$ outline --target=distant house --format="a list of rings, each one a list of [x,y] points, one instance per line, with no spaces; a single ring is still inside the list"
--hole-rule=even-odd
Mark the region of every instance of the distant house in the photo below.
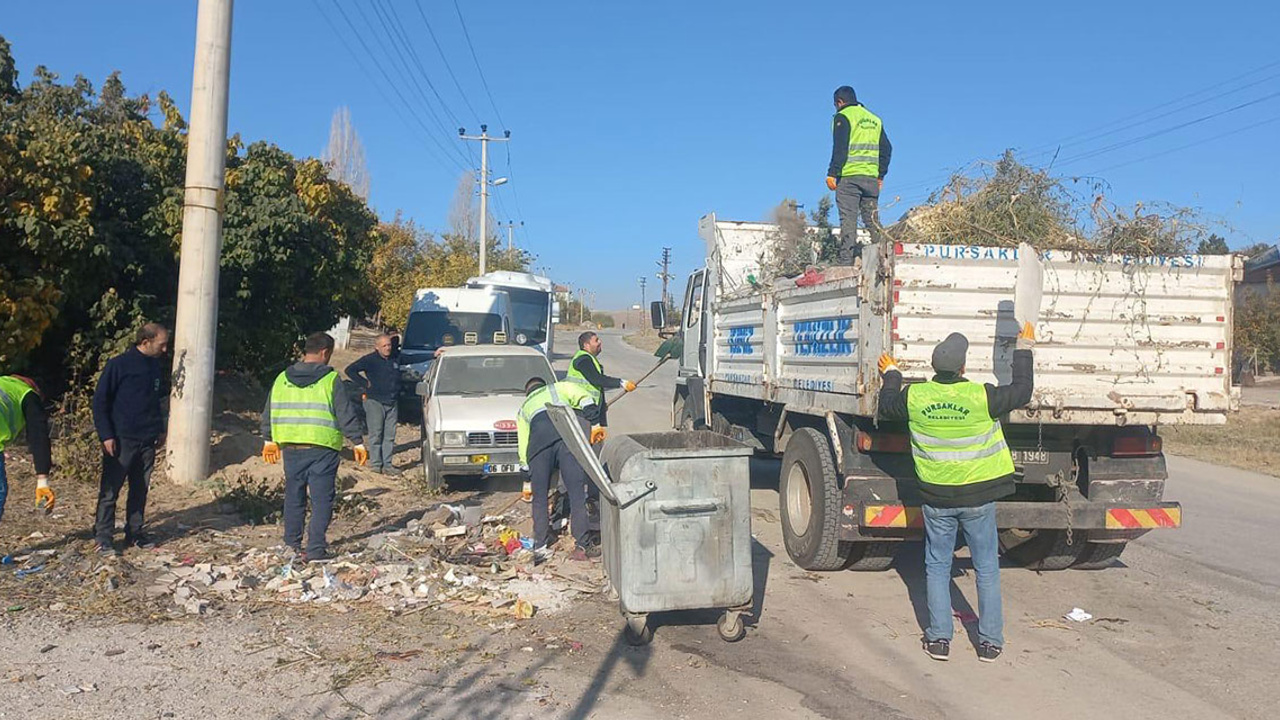
[[[1280,246],[1272,246],[1271,248],[1247,260],[1244,265],[1243,279],[1236,285],[1236,299],[1238,303],[1247,293],[1256,292],[1267,293],[1270,287],[1280,284]]]

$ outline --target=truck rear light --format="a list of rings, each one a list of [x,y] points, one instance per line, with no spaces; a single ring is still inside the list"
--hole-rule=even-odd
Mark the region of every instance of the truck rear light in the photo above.
[[[904,255],[904,245],[900,242],[895,243],[894,252],[895,255]]]
[[[1215,375],[1220,375],[1224,374],[1224,368],[1222,367],[1215,367]]]
[[[908,435],[904,433],[889,433],[877,432],[871,433],[857,430],[855,434],[855,444],[858,450],[863,453],[879,452],[886,453],[905,453],[910,452],[910,440]]]
[[[1216,343],[1216,349],[1220,350],[1225,349],[1225,343],[1226,342],[1220,341]]]
[[[1143,434],[1139,435],[1121,435],[1114,438],[1111,456],[1122,457],[1147,456],[1159,454],[1162,449],[1162,440],[1157,434]]]
[[[893,301],[896,305],[900,300],[900,291],[895,290],[894,292],[893,290]]]
[[[1216,319],[1217,322],[1225,322],[1225,316],[1217,316]]]

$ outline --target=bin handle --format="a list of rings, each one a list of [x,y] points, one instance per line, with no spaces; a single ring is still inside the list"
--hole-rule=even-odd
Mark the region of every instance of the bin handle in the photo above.
[[[716,500],[702,500],[704,501],[681,502],[659,502],[649,505],[653,510],[668,515],[692,515],[712,513],[716,512],[721,506],[720,502]]]

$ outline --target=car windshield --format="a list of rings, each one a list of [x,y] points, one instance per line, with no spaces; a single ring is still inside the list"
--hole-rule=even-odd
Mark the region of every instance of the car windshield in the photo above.
[[[540,377],[549,382],[553,381],[553,375],[547,360],[542,356],[512,355],[473,356],[449,357],[447,353],[440,361],[434,389],[436,395],[450,395],[523,394],[526,382],[533,377]]]
[[[539,344],[546,341],[548,326],[550,294],[542,290],[503,288],[511,299],[513,334],[524,334],[527,338],[525,344]]]
[[[503,331],[502,315],[494,313],[436,312],[410,312],[401,346],[409,348],[426,348],[431,349],[443,346],[481,344],[493,344],[495,334]]]

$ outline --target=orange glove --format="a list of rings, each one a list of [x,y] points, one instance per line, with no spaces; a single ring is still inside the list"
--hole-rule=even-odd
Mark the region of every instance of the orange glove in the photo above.
[[[605,440],[607,433],[606,429],[601,426],[593,426],[591,430],[590,439],[590,444],[599,444]]]
[[[278,464],[281,460],[281,451],[277,443],[269,441],[264,443],[262,451],[262,459],[269,464]]]
[[[368,451],[363,444],[354,446],[353,453],[356,464],[360,466],[367,466],[369,457]]]
[[[882,190],[884,182],[884,178],[879,178],[878,181],[878,189]]]
[[[56,496],[52,489],[48,487],[48,480],[47,476],[39,476],[37,479],[37,486],[35,495],[37,508],[43,509],[46,513],[52,511],[56,504]]]
[[[884,374],[890,371],[898,371],[899,369],[894,359],[890,354],[885,353],[880,356],[878,363],[879,373]]]
[[[634,382],[627,380],[622,380],[622,388],[627,392],[631,392],[635,390],[637,386]]]
[[[826,179],[826,184],[829,190],[833,191],[837,191],[837,178],[828,176]]]
[[[1018,336],[1016,343],[1016,349],[1024,349],[1028,350],[1033,349],[1036,342],[1035,330],[1032,323],[1025,322]]]

